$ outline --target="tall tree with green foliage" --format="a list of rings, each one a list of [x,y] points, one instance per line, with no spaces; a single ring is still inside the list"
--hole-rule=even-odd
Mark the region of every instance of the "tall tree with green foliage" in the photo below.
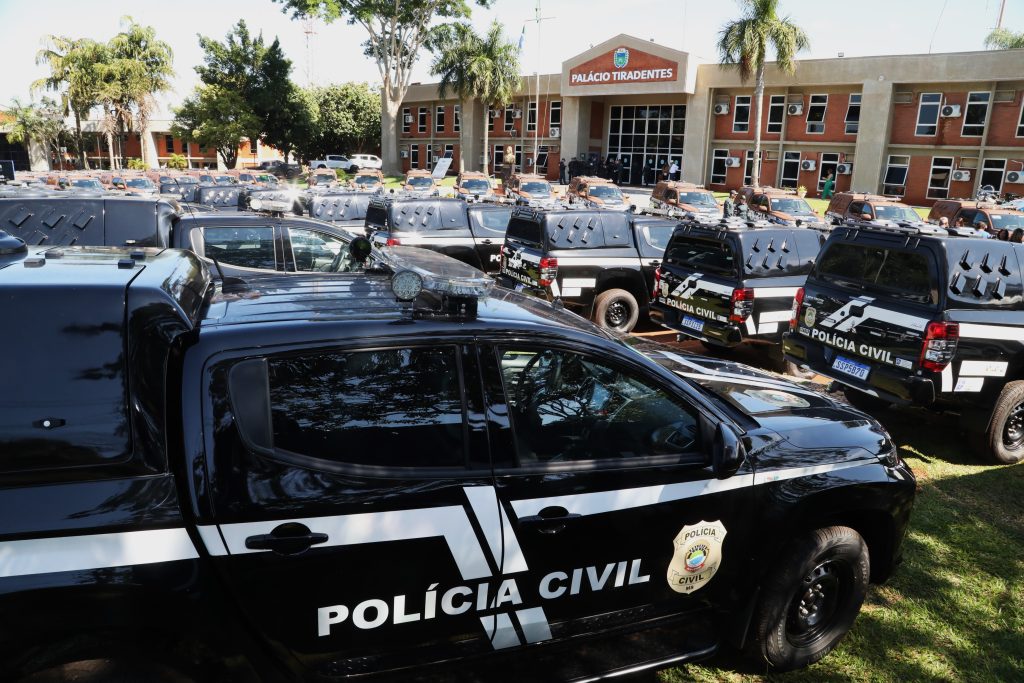
[[[43,48],[36,54],[36,63],[48,65],[50,74],[33,82],[32,89],[36,91],[43,89],[59,93],[61,105],[65,115],[72,114],[75,122],[75,146],[78,152],[82,168],[88,168],[80,120],[88,117],[90,110],[99,103],[101,85],[99,67],[106,59],[105,45],[89,39],[75,39],[65,36],[50,35],[43,38]]]
[[[381,79],[381,154],[385,173],[396,174],[400,172],[397,144],[398,129],[397,124],[401,104],[406,95],[413,67],[420,53],[438,27],[438,20],[467,18],[470,14],[470,1],[464,0],[273,0],[282,3],[286,12],[291,11],[293,17],[317,17],[329,23],[342,18],[350,24],[357,24],[366,30],[368,38],[364,45],[364,54],[376,61]],[[488,7],[494,0],[472,0],[477,6]]]
[[[51,157],[62,158],[60,150],[62,140],[68,138],[64,120],[63,109],[59,103],[49,98],[44,97],[39,104],[31,103],[25,104],[17,99],[13,99],[6,113],[11,118],[10,129],[7,135],[9,141],[29,146],[34,142],[42,146],[46,151],[48,161]]]
[[[769,45],[775,51],[777,69],[788,74],[795,73],[795,54],[809,48],[809,39],[803,30],[791,22],[788,17],[778,17],[779,0],[739,0],[742,10],[742,18],[728,23],[721,29],[717,46],[723,64],[738,68],[741,82],[746,83],[753,77],[755,81],[754,100],[755,104],[754,155],[751,177],[754,186],[760,183],[760,158],[765,68]]]
[[[290,82],[283,99],[274,108],[267,112],[264,141],[281,151],[286,162],[294,151],[303,161],[308,161],[311,148],[317,135],[319,115],[315,98],[307,91]]]
[[[319,117],[316,135],[309,151],[309,158],[323,158],[328,154],[372,153],[377,151],[381,133],[381,108],[379,91],[364,83],[351,82],[314,88],[310,92],[316,103]]]
[[[443,27],[438,30],[430,46],[435,55],[431,68],[431,75],[440,77],[438,88],[440,99],[446,99],[450,93],[455,95],[461,105],[475,97],[474,84],[469,72],[470,59],[478,48],[480,40],[470,25],[462,23],[454,23]],[[460,126],[459,135],[459,152],[458,167],[460,173],[465,170],[465,136],[464,127]]]
[[[1003,28],[997,28],[988,34],[985,40],[985,46],[990,49],[1004,50],[1011,49],[1019,49],[1024,48],[1024,32],[1019,33]]]
[[[215,148],[227,168],[233,168],[237,162],[239,146],[244,138],[254,139],[252,131],[259,129],[260,123],[240,93],[219,86],[201,85],[174,112],[175,116],[171,128],[172,134],[182,139],[198,142],[201,146]]]

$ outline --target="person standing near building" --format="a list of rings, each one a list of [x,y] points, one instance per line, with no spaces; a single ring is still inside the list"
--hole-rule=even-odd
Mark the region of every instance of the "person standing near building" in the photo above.
[[[829,172],[824,183],[821,195],[821,199],[830,199],[834,193],[834,186],[835,182],[833,173]]]
[[[738,193],[734,190],[730,190],[728,195],[723,203],[723,218],[728,218],[734,215],[736,197]]]
[[[566,162],[564,158],[561,158],[559,165],[559,183],[563,185],[568,185],[568,179],[566,176],[567,173]]]
[[[745,199],[742,195],[737,195],[735,202],[735,206],[734,211],[735,215],[744,220],[748,220],[748,208]]]
[[[677,161],[673,159],[670,166],[669,171],[669,180],[673,181],[677,181],[679,178],[679,173],[680,169]]]

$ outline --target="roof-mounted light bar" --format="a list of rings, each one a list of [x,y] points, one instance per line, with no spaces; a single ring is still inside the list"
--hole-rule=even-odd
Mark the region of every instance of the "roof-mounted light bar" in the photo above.
[[[399,300],[412,301],[423,291],[450,297],[480,298],[486,296],[494,285],[494,280],[472,266],[433,251],[415,247],[394,246],[381,249],[383,263],[393,270],[392,289]]]

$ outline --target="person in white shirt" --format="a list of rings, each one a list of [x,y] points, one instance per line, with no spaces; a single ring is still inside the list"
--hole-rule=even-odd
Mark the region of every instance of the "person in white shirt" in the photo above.
[[[673,181],[677,181],[679,177],[679,166],[677,162],[673,160],[669,170],[669,179]]]

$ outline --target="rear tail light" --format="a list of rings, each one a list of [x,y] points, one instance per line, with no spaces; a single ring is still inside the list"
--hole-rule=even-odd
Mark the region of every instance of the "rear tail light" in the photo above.
[[[729,318],[730,322],[744,323],[751,314],[754,306],[754,292],[752,288],[733,289],[730,300],[731,308]]]
[[[952,360],[956,352],[959,336],[959,324],[954,322],[933,321],[928,323],[923,342],[919,362],[921,369],[942,372]]]
[[[539,286],[546,287],[552,285],[557,278],[558,266],[557,258],[545,257],[540,259],[539,270]]]
[[[401,241],[397,238],[389,237],[386,241],[386,246],[397,246],[401,245]]]
[[[795,331],[797,327],[800,312],[804,299],[805,291],[804,293],[804,288],[800,287],[796,292],[791,312],[790,325],[790,331]]]
[[[661,279],[662,275],[660,266],[655,269],[654,274],[654,285],[653,290],[651,296],[652,301],[656,299],[659,295]]]

